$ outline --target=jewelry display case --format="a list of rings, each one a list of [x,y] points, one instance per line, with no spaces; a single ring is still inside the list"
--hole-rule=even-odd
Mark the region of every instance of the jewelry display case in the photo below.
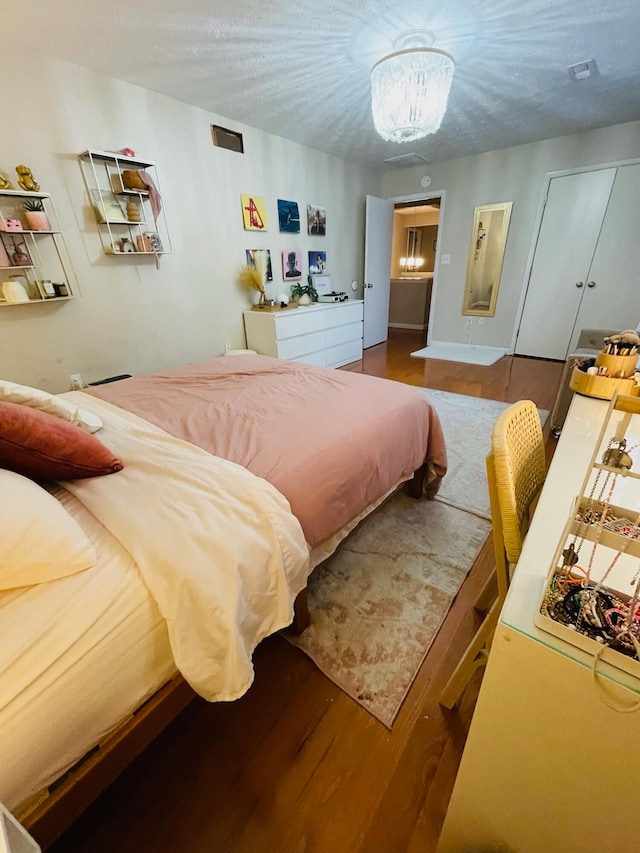
[[[616,395],[611,400],[583,483],[560,538],[535,620],[536,625],[593,655],[593,669],[600,659],[640,678],[640,446],[628,437],[631,419],[640,414],[640,398],[633,396]]]

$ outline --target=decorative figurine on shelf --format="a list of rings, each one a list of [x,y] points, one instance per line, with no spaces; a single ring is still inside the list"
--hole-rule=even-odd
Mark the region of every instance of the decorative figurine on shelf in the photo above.
[[[37,192],[40,190],[40,185],[35,180],[30,169],[26,166],[21,164],[21,165],[16,166],[16,171],[18,175],[18,185],[24,190],[30,192],[30,191]]]
[[[11,183],[5,175],[0,171],[0,190],[10,190],[14,188]]]
[[[11,257],[14,266],[19,267],[32,266],[32,261],[26,251],[22,251],[20,247],[24,248],[24,244],[21,242],[16,246],[15,238],[13,241],[14,251]]]

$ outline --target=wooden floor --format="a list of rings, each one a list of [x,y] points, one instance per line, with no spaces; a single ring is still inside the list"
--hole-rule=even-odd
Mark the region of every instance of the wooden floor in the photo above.
[[[476,626],[472,605],[492,567],[491,551],[487,543],[470,572],[403,705],[391,733],[331,683],[304,654],[276,635],[263,642],[255,654],[256,683],[237,703],[211,705],[196,699],[50,850],[101,853],[307,853],[371,853],[429,853],[434,850],[450,796],[481,681],[479,672],[469,686],[458,710],[446,711],[436,702],[440,691]],[[546,409],[553,405],[562,364],[507,356],[491,368],[411,358],[408,353],[424,345],[421,333],[393,330],[388,342],[366,351],[363,361],[347,368],[417,385],[509,402],[527,397]]]

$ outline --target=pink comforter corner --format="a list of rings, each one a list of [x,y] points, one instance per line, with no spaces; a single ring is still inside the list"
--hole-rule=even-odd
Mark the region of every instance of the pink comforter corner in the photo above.
[[[163,372],[94,387],[88,393],[106,400],[215,455],[237,463],[270,482],[286,497],[311,547],[333,535],[362,510],[427,461],[429,472],[428,497],[435,496],[447,466],[445,443],[438,415],[419,389],[397,382],[345,371],[321,368],[259,356],[243,355],[216,358]]]

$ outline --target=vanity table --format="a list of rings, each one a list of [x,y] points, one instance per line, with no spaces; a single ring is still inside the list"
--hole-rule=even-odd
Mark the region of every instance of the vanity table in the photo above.
[[[640,711],[621,713],[603,703],[591,671],[592,657],[587,652],[537,627],[534,621],[546,579],[574,499],[580,489],[608,409],[608,402],[575,395],[501,614],[438,848],[439,853],[485,850],[519,853],[588,853],[602,850],[629,853],[640,850],[640,811],[637,806],[640,783]],[[605,690],[619,705],[632,705],[640,696],[640,679],[602,661],[597,665]],[[640,437],[637,416],[633,419],[627,436],[636,441]],[[621,417],[615,412],[611,426]]]

